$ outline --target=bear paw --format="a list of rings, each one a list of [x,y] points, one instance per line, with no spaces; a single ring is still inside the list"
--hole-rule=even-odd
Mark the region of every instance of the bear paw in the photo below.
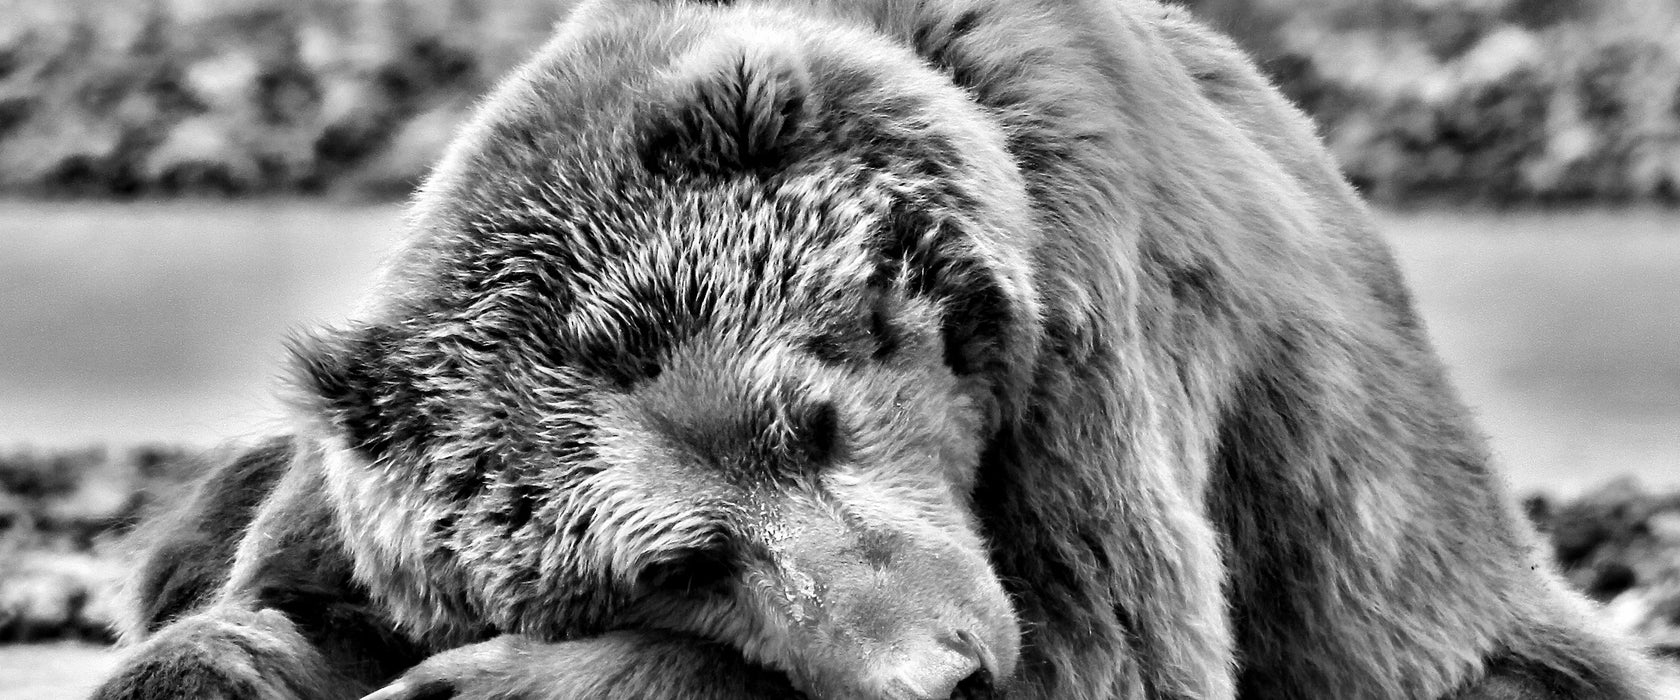
[[[233,700],[248,698],[319,698],[325,700],[357,697],[359,689],[351,688],[327,669],[323,660],[283,614],[271,610],[251,611],[217,610],[179,619],[135,649],[116,674],[94,693],[94,700],[145,700],[186,697]]]

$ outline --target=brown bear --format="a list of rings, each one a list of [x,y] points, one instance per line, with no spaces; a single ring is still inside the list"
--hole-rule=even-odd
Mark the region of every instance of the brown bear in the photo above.
[[[1152,0],[596,0],[574,9],[553,40],[487,100],[418,195],[382,292],[358,323],[297,344],[298,429],[211,474],[183,508],[159,524],[137,583],[139,646],[97,697],[530,698],[1647,698],[1651,673],[1632,647],[1594,627],[1586,603],[1561,587],[1505,492],[1428,342],[1387,249],[1307,124],[1226,41]]]

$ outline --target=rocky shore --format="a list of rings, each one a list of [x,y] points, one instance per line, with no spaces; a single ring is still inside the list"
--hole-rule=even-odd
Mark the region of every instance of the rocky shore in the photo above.
[[[124,540],[148,510],[162,506],[189,489],[191,480],[215,455],[174,446],[146,446],[119,450],[98,448],[70,451],[15,451],[0,454],[0,644],[69,639],[113,642],[121,612],[121,589],[127,553]],[[1647,641],[1654,653],[1680,665],[1680,493],[1650,493],[1631,480],[1615,481],[1571,501],[1536,495],[1524,499],[1524,509],[1547,539],[1567,581],[1600,603],[1607,620]]]

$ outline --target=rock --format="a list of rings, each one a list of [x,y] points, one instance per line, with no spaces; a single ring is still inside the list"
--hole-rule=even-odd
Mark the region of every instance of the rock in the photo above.
[[[112,636],[110,615],[121,577],[120,568],[112,561],[87,554],[54,552],[24,552],[0,563],[0,641],[24,642],[71,637],[109,640]]]
[[[1655,652],[1680,663],[1680,494],[1650,494],[1633,480],[1616,480],[1567,504],[1555,505],[1543,497],[1532,497],[1525,502],[1530,516],[1551,539],[1554,553],[1566,580],[1603,604],[1603,613],[1613,625],[1648,641]]]

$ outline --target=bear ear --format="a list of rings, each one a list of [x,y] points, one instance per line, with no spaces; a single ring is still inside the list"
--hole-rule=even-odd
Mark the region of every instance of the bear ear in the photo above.
[[[663,97],[652,107],[643,130],[643,161],[655,173],[685,172],[722,173],[773,169],[785,163],[810,109],[811,85],[804,61],[794,46],[773,41],[720,39],[703,46],[678,60]]]
[[[343,440],[346,445],[371,460],[383,459],[402,449],[423,446],[428,432],[414,396],[401,396],[412,391],[410,382],[403,382],[387,359],[392,347],[391,333],[377,326],[315,333],[293,338],[288,347],[294,402],[306,421]]]

